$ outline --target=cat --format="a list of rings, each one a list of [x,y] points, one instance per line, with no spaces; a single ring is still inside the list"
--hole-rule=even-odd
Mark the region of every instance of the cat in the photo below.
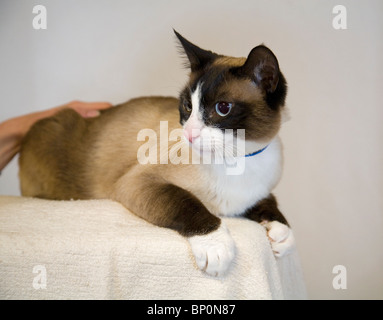
[[[100,117],[84,119],[71,109],[66,109],[51,117],[39,121],[28,132],[22,143],[19,161],[19,173],[22,195],[26,196],[60,200],[79,199],[111,199],[119,202],[136,215],[157,226],[173,229],[186,238],[190,244],[197,267],[212,276],[222,276],[227,273],[236,254],[235,244],[221,217],[242,216],[264,225],[271,243],[271,247],[277,257],[289,253],[294,246],[294,237],[287,221],[278,208],[276,199],[271,192],[280,179],[282,167],[282,148],[278,134],[283,118],[287,86],[276,57],[270,49],[263,45],[253,48],[246,59],[221,55],[201,48],[193,44],[174,30],[180,45],[186,56],[190,70],[189,81],[180,94],[179,99],[171,97],[143,97],[134,99],[101,112]],[[160,143],[165,143],[165,151],[180,146],[175,152],[164,153],[160,149],[158,143],[149,145],[149,139],[140,137],[140,131],[146,128],[160,136]],[[240,174],[227,174],[228,160],[242,159],[244,165]],[[183,137],[171,140],[160,133],[163,122],[167,124],[169,130],[178,130]],[[208,154],[214,160],[220,159],[221,154],[221,161],[192,163],[191,157],[201,159]],[[150,153],[160,159],[156,162],[146,156]],[[170,160],[179,156],[180,163],[176,164]],[[238,133],[242,129],[246,132],[244,136]],[[139,152],[145,144],[146,152]],[[244,143],[242,150],[238,147],[240,143]]]

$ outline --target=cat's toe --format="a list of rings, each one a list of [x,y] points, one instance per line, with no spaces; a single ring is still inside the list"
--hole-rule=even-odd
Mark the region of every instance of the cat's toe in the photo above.
[[[225,225],[221,225],[218,229],[205,235],[195,236],[188,238],[198,268],[204,271],[211,276],[223,276],[229,268],[235,256],[235,244]]]
[[[281,257],[290,253],[294,249],[295,245],[295,241],[294,236],[292,230],[288,226],[277,221],[272,221],[265,224],[264,225],[266,228],[273,252],[276,257]]]

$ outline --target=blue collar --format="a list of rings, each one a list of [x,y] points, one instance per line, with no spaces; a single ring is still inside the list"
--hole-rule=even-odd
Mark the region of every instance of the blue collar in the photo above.
[[[254,156],[264,151],[269,145],[266,145],[265,147],[259,150],[249,154],[245,155],[245,157],[249,157]]]

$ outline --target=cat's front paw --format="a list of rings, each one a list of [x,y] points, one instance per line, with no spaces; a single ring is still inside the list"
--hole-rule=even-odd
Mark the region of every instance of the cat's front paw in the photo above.
[[[205,235],[191,236],[193,237],[188,238],[197,266],[211,276],[223,276],[229,268],[235,256],[235,244],[230,234],[225,225],[221,224],[221,226],[216,230]]]
[[[270,241],[273,252],[276,257],[281,257],[290,253],[294,249],[295,245],[295,241],[292,230],[288,226],[277,221],[273,221],[262,224],[266,227],[268,237]]]

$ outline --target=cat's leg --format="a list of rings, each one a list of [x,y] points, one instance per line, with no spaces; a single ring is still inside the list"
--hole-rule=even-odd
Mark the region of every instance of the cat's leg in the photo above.
[[[190,244],[197,265],[200,269],[213,276],[222,276],[228,269],[235,255],[235,244],[229,232],[221,219],[210,213],[202,203],[191,193],[173,184],[158,179],[153,177],[141,175],[140,177],[121,179],[118,183],[113,198],[121,203],[134,213],[142,218],[155,225],[172,229],[178,232],[187,238]]]
[[[295,244],[293,233],[287,221],[283,215],[278,209],[277,202],[274,196],[271,193],[268,197],[260,201],[254,206],[245,212],[245,217],[255,221],[265,226],[271,245],[273,251],[276,257],[281,257],[289,253],[294,248]]]

